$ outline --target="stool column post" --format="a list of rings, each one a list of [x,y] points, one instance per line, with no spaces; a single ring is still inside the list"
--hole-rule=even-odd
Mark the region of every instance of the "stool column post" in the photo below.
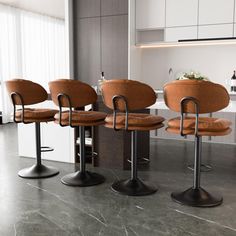
[[[85,164],[86,166],[85,159],[85,130],[84,126],[79,126],[80,143],[80,171],[81,173],[85,173]]]
[[[194,169],[194,174],[193,189],[199,189],[200,187],[200,183],[201,167],[201,143],[202,141],[200,136],[196,136],[195,139],[195,152]]]
[[[36,154],[37,162],[37,166],[41,166],[41,137],[40,128],[40,124],[41,123],[37,122],[35,124],[36,143]]]
[[[132,180],[136,180],[137,178],[137,132],[136,130],[131,132],[131,178]]]

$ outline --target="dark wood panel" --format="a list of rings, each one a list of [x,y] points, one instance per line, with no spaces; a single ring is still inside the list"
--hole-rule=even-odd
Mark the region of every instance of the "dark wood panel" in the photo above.
[[[102,17],[101,24],[101,28],[102,50],[102,69],[105,73],[105,79],[122,78],[128,78],[128,16],[123,15],[121,16]]]
[[[101,0],[101,14],[102,16],[109,15],[115,15],[124,14],[128,14],[128,0]]]
[[[76,79],[83,81],[91,85],[96,85],[97,81],[100,77],[100,18],[85,18],[77,21],[75,35],[75,75]]]
[[[73,5],[74,11],[74,15],[76,18],[93,17],[99,17],[100,15],[100,0],[74,0]]]

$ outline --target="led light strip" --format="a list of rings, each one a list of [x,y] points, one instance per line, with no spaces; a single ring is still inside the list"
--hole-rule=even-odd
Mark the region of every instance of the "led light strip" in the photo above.
[[[169,43],[165,43],[141,44],[137,44],[136,47],[141,48],[161,48],[180,47],[197,46],[205,46],[222,45],[234,45],[236,44],[236,40],[221,40],[217,41],[203,41],[195,42],[197,41],[191,42],[187,42]]]

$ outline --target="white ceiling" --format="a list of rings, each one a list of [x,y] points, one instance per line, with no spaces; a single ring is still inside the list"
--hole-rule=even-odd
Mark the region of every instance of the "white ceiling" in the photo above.
[[[0,3],[2,3],[6,4],[20,8],[34,12],[40,13],[59,18],[63,18],[64,20],[64,8],[65,10],[64,4],[64,0],[0,0]]]

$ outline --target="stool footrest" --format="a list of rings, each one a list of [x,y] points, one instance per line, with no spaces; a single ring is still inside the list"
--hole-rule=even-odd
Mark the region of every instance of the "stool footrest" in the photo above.
[[[205,164],[201,164],[200,169],[201,172],[208,172],[213,170],[211,169],[213,169],[211,165]],[[192,170],[193,172],[194,170],[194,164],[190,164],[192,165],[188,165],[188,169]]]

